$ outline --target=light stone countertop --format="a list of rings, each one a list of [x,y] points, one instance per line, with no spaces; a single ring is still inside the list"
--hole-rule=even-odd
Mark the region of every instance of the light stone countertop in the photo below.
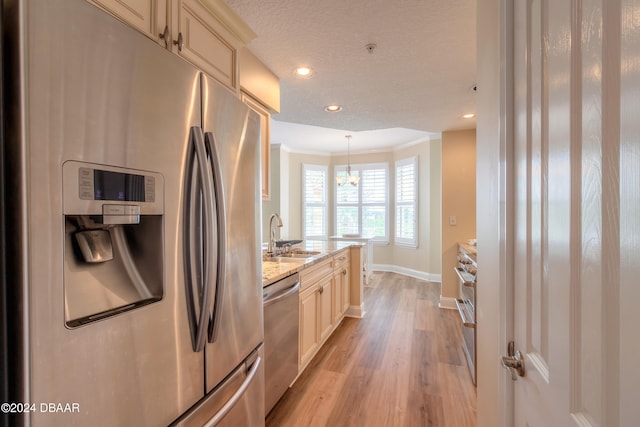
[[[319,254],[306,258],[301,258],[298,260],[290,262],[285,262],[263,261],[262,265],[263,279],[263,287],[268,285],[317,263],[331,256],[338,251],[351,246],[364,246],[364,243],[351,241],[331,241],[309,240],[293,246],[294,249],[305,251],[319,252]]]
[[[470,242],[467,241],[463,242],[458,242],[458,243],[469,255],[475,261],[476,261],[477,253],[477,246],[469,244],[469,243]]]

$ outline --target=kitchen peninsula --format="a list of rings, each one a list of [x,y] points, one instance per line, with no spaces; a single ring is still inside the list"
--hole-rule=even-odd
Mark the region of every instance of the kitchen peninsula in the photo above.
[[[364,314],[362,269],[364,244],[360,242],[338,241],[306,241],[293,247],[289,253],[281,256],[267,257],[263,259],[263,286],[266,287],[295,273],[300,274],[299,309],[299,344],[298,373],[301,373],[326,340],[339,325],[345,316],[361,318]]]

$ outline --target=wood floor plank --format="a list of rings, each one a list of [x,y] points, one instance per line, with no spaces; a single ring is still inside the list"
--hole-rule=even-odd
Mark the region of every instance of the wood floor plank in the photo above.
[[[390,273],[375,273],[364,290],[364,301],[367,312],[364,319],[346,318],[316,355],[304,372],[267,417],[267,427],[332,426],[396,426],[400,427],[427,426],[476,427],[476,391],[471,381],[461,345],[461,325],[456,311],[438,309],[440,285]]]

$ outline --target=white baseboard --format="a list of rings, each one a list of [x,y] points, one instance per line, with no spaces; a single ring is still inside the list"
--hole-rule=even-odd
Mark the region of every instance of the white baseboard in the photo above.
[[[443,309],[448,309],[457,310],[456,301],[456,299],[452,297],[445,297],[441,296],[440,298],[439,307]]]
[[[360,305],[361,306],[350,305],[345,313],[345,317],[362,318],[365,316],[364,304]]]
[[[439,283],[441,283],[441,274],[434,274],[411,269],[399,266],[393,265],[373,264],[372,269],[375,271],[393,272],[422,280]]]

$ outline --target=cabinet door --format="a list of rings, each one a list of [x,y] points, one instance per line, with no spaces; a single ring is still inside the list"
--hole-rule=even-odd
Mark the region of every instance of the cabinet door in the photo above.
[[[339,268],[341,269],[335,271],[334,274],[332,298],[333,302],[333,322],[334,324],[340,321],[343,313],[342,307],[343,305],[343,289],[344,283],[343,268]]]
[[[343,268],[342,275],[343,280],[342,283],[342,305],[341,312],[343,316],[348,309],[350,305],[350,272],[351,268],[348,264]]]
[[[314,355],[318,345],[318,337],[319,333],[318,322],[318,315],[319,291],[315,286],[300,294],[300,301],[299,312],[300,320],[299,343],[299,352],[300,356],[299,365],[300,368],[306,364]]]
[[[250,96],[242,92],[242,99],[249,107],[260,115],[260,125],[261,133],[260,137],[261,145],[261,167],[262,189],[262,201],[270,201],[270,113],[263,105]]]
[[[333,311],[333,303],[332,292],[334,285],[333,275],[329,275],[321,282],[319,290],[320,295],[319,300],[320,298],[320,320],[319,318],[320,326],[320,343],[332,333],[333,319],[332,313]]]
[[[95,4],[128,24],[149,37],[163,44],[165,43],[159,39],[159,34],[163,33],[164,29],[167,24],[167,0],[91,0],[90,2]]]
[[[177,10],[174,14],[178,16],[173,19],[172,39],[175,44],[174,51],[229,88],[237,94],[237,79],[238,71],[237,56],[238,46],[233,43],[233,37],[227,33],[217,19],[197,0],[176,0]]]

